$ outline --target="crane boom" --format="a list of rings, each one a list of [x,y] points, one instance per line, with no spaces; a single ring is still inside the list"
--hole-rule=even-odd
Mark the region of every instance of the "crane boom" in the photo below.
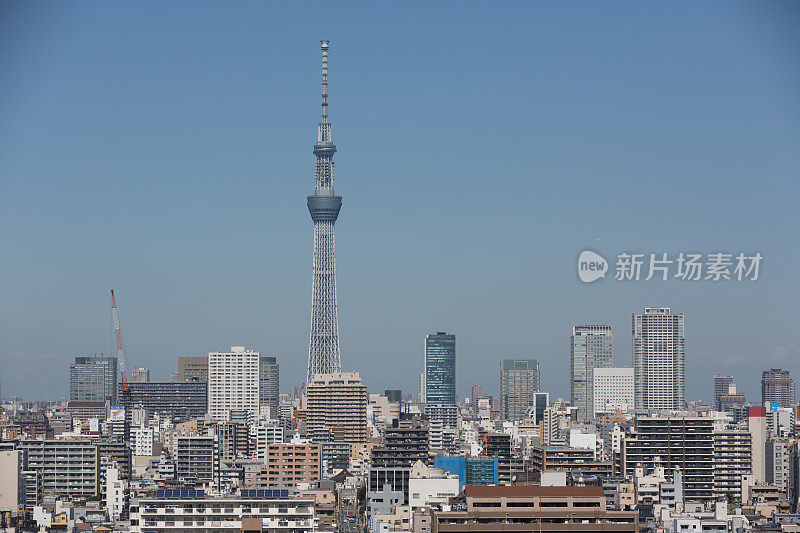
[[[114,331],[117,353],[118,362],[120,366],[122,391],[128,392],[128,384],[126,374],[125,351],[121,333],[117,306],[113,288],[111,292],[112,312]]]

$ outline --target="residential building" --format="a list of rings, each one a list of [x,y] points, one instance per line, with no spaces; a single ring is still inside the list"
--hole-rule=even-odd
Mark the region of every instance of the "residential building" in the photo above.
[[[7,509],[15,512],[19,510],[23,503],[25,498],[25,479],[23,475],[25,468],[24,458],[24,450],[0,450],[0,509]]]
[[[638,412],[647,413],[652,410],[671,410],[684,408],[685,402],[685,358],[684,315],[672,313],[669,307],[645,308],[643,314],[632,314],[633,357],[635,380],[635,406]]]
[[[593,417],[594,402],[593,398],[594,382],[593,374],[595,368],[611,367],[613,363],[613,334],[611,326],[603,325],[583,325],[573,327],[570,349],[571,404],[578,408],[578,419],[586,421]]]
[[[766,468],[766,445],[767,431],[766,408],[762,406],[747,407],[748,433],[749,431],[751,439],[752,471],[755,484],[761,484],[766,483],[767,479]]]
[[[714,389],[714,401],[713,405],[714,409],[721,411],[720,397],[725,394],[728,394],[730,385],[734,385],[733,377],[725,374],[716,374],[713,379]]]
[[[790,442],[787,437],[770,436],[766,441],[765,446],[765,466],[766,482],[777,487],[784,496],[788,495],[789,475],[789,467],[790,453],[789,455]]]
[[[176,474],[179,480],[185,480],[193,478],[215,487],[219,487],[220,471],[219,448],[217,436],[179,436],[177,439],[175,459],[176,467]]]
[[[752,469],[751,436],[748,431],[737,429],[718,429],[713,432],[714,444],[714,493],[717,499],[741,503],[742,481],[744,476],[751,474]]]
[[[537,359],[507,359],[500,362],[501,402],[501,416],[508,421],[514,421],[526,418],[529,410],[534,404],[534,396],[539,390],[539,382],[540,378],[539,365]]]
[[[39,477],[39,485],[43,494],[56,494],[64,496],[83,497],[92,497],[99,494],[98,457],[98,449],[96,443],[90,440],[76,439],[64,439],[62,440],[29,440],[21,442],[17,449],[25,451],[27,459],[27,470],[36,471]]]
[[[251,445],[254,457],[260,459],[266,459],[267,448],[270,444],[284,443],[284,429],[278,420],[268,420],[256,424],[252,424],[249,429]]]
[[[120,390],[120,403],[125,410],[126,419],[131,425],[134,409],[144,409],[150,417],[155,414],[169,417],[177,423],[204,416],[208,407],[208,383],[204,381],[180,381],[178,382],[159,382],[129,383],[127,390]]]
[[[385,446],[372,448],[368,484],[367,489],[369,493],[377,493],[383,491],[385,485],[389,486],[392,492],[399,492],[402,496],[401,506],[408,502],[408,484],[411,468],[417,461],[428,462],[428,428],[418,426],[411,428],[386,428]]]
[[[303,484],[310,485],[322,479],[322,448],[321,444],[301,443],[276,443],[267,446],[265,462],[266,467],[256,478],[256,487],[261,488],[277,488],[296,487]]]
[[[268,531],[276,533],[311,533],[316,530],[314,498],[288,498],[288,492],[265,489],[244,489],[239,496],[223,497],[206,497],[205,492],[200,490],[160,489],[154,498],[141,498],[135,507],[131,506],[131,517],[136,523],[131,529],[131,533],[159,533],[164,532],[187,533],[199,531],[234,532]]]
[[[611,462],[596,461],[595,449],[567,447],[536,447],[532,449],[531,460],[531,465],[533,469],[540,472],[556,470],[579,473],[583,475],[594,475],[604,478],[613,476],[613,466]]]
[[[145,368],[141,368],[131,370],[129,382],[140,383],[145,383],[150,381],[150,370]]]
[[[762,371],[761,390],[762,406],[767,403],[778,404],[782,407],[794,407],[795,403],[795,384],[788,370],[778,369],[774,368]]]
[[[208,356],[178,356],[178,366],[177,381],[182,382],[192,381],[203,382],[208,382],[209,370],[209,360]]]
[[[259,403],[261,407],[267,406],[270,409],[269,414],[270,419],[279,417],[279,366],[276,357],[265,356],[261,356],[259,370]]]
[[[70,367],[70,401],[77,401],[103,402],[108,398],[115,404],[117,397],[118,370],[116,357],[75,357],[75,362]]]
[[[635,409],[634,378],[634,368],[616,368],[610,367],[608,368],[595,368],[593,374],[593,408],[592,413],[594,418],[603,413],[613,413],[617,411],[626,411]]]
[[[638,416],[636,421],[634,434],[622,440],[621,463],[623,470],[622,474],[632,478],[638,465],[652,471],[659,464],[669,471],[680,468],[683,473],[685,500],[691,502],[705,502],[714,500],[714,419],[709,417],[674,417],[666,416],[656,417]]]
[[[466,509],[436,512],[433,521],[433,533],[494,533],[500,531],[612,531],[638,533],[639,527],[637,511],[607,511],[603,488],[598,486],[576,487],[519,485],[515,486],[468,486],[465,490]]]
[[[306,430],[310,434],[317,430],[331,430],[334,435],[334,441],[355,444],[367,442],[367,412],[368,396],[367,389],[357,372],[340,372],[331,374],[317,374],[306,389]]]
[[[213,352],[208,355],[208,412],[214,419],[228,422],[231,410],[238,410],[247,411],[254,419],[259,413],[259,392],[260,378],[259,371],[260,353],[248,350],[243,346],[232,346],[230,352]]]

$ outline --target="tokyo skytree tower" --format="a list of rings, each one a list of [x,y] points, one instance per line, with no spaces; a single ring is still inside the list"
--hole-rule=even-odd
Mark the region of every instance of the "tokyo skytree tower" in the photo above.
[[[314,376],[321,373],[341,372],[336,287],[335,246],[334,225],[338,217],[343,197],[334,195],[334,170],[333,155],[337,151],[332,139],[332,126],[328,119],[328,102],[327,65],[329,41],[321,41],[322,57],[322,120],[318,126],[318,138],[313,151],[316,157],[315,170],[315,194],[307,197],[307,205],[314,223],[313,273],[311,322],[307,376],[307,384],[311,383]]]

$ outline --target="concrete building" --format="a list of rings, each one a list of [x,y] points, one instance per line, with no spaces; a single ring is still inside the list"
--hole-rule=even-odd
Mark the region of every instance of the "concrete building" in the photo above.
[[[136,409],[144,409],[150,417],[155,414],[163,416],[168,416],[177,423],[204,416],[208,407],[208,383],[197,381],[182,382],[161,382],[129,383],[127,390],[120,391],[120,403],[125,410],[127,422],[133,427],[132,415]]]
[[[515,421],[527,418],[529,409],[534,406],[534,395],[539,391],[540,379],[539,364],[536,359],[507,359],[500,362],[501,402],[501,415],[505,421]]]
[[[767,403],[778,404],[784,408],[794,407],[795,403],[795,385],[788,370],[778,369],[773,369],[762,371],[761,390],[762,406]]]
[[[610,368],[595,368],[593,372],[593,408],[592,412],[594,417],[604,413],[613,413],[618,410],[626,411],[635,409],[634,368]]]
[[[454,335],[443,332],[426,335],[425,342],[425,357],[424,361],[425,373],[425,402],[436,404],[456,404],[456,339]]]
[[[208,356],[178,356],[178,363],[177,382],[208,382],[208,376],[209,360]]]
[[[782,494],[788,495],[789,476],[790,442],[787,437],[779,437],[771,436],[766,440],[765,447],[765,468],[766,482],[777,487]]]
[[[571,402],[578,410],[578,416],[580,420],[587,421],[592,418],[594,406],[594,369],[613,366],[613,334],[611,326],[603,325],[584,325],[573,327],[570,345],[570,362]]]
[[[0,450],[0,509],[8,509],[15,512],[20,508],[25,498],[25,480],[23,474],[25,469],[24,458],[24,451],[20,450]]]
[[[603,487],[545,487],[520,485],[516,486],[494,486],[467,487],[465,491],[466,509],[462,511],[446,511],[434,513],[433,533],[492,533],[504,531],[598,531],[611,530],[621,532],[638,532],[638,515],[636,511],[607,511]]]
[[[717,498],[741,503],[742,481],[744,476],[751,474],[752,469],[751,436],[748,431],[736,429],[720,429],[714,431],[714,493]]]
[[[259,372],[260,354],[254,351],[246,350],[244,346],[232,346],[230,352],[210,352],[208,358],[208,412],[215,420],[228,422],[231,410],[247,411],[254,420],[259,415],[259,396],[260,376]]]
[[[685,500],[691,502],[706,502],[714,500],[714,419],[707,417],[649,417],[641,416],[636,419],[635,432],[632,436],[623,439],[621,455],[622,474],[632,478],[638,465],[652,471],[657,466],[663,466],[667,472],[678,468],[683,472]]]
[[[729,386],[734,384],[733,377],[729,375],[722,374],[718,374],[713,377],[714,391],[714,399],[713,408],[719,411],[721,410],[720,398],[723,394],[727,394],[729,390]]]
[[[76,357],[74,364],[70,365],[70,401],[104,402],[108,398],[115,404],[117,397],[117,390],[118,370],[116,357]]]
[[[131,371],[130,382],[139,383],[145,383],[150,381],[150,370],[145,368],[140,368]]]
[[[498,457],[491,457],[481,456],[477,457],[457,456],[438,456],[434,458],[434,467],[442,469],[448,474],[453,474],[458,476],[459,480],[459,492],[463,490],[465,486],[492,485],[499,485],[499,461]]]
[[[261,488],[277,488],[296,487],[300,485],[311,485],[322,479],[322,446],[318,444],[304,443],[280,443],[268,445],[265,461],[266,467],[256,478],[256,487]]]
[[[428,430],[422,426],[412,428],[387,428],[385,436],[385,445],[381,447],[374,447],[371,452],[368,487],[368,493],[375,493],[383,491],[385,484],[389,486],[392,492],[400,492],[402,496],[401,505],[408,502],[408,486],[411,468],[417,461],[428,462]]]
[[[73,439],[61,440],[36,440],[22,441],[17,449],[26,451],[27,459],[27,469],[37,472],[40,480],[41,492],[45,494],[56,494],[64,496],[89,497],[98,495],[100,486],[98,449],[96,443],[89,440]]]
[[[534,447],[531,454],[531,467],[535,470],[541,472],[559,470],[578,473],[585,476],[590,475],[595,475],[603,478],[613,476],[613,463],[596,461],[595,449],[559,447],[555,448],[545,447]]]
[[[651,410],[671,410],[684,408],[685,402],[685,358],[684,315],[672,313],[670,308],[645,308],[643,314],[632,314],[633,355],[635,382],[635,406],[638,412],[646,413]]]
[[[109,468],[106,473],[105,504],[110,520],[116,521],[128,514],[129,498],[128,481],[120,478],[120,471],[116,468]]]
[[[762,484],[767,482],[766,469],[766,445],[767,431],[766,410],[763,406],[760,407],[748,407],[748,430],[751,438],[752,472],[756,484]]]
[[[362,443],[367,441],[367,412],[368,396],[367,389],[357,372],[342,372],[330,374],[317,374],[307,388],[306,395],[306,428],[309,435],[318,430],[332,430],[335,442]]]
[[[147,428],[141,427],[133,430],[133,454],[137,456],[153,457],[154,432],[152,428]]]
[[[239,497],[206,497],[204,491],[185,491],[165,489],[160,490],[155,498],[144,498],[131,508],[131,516],[138,524],[131,527],[131,533],[150,533],[163,532],[188,533],[200,531],[229,532],[233,533],[270,531],[276,533],[311,533],[316,530],[314,498],[300,498],[276,497],[273,490],[245,489]]]
[[[284,429],[278,420],[266,420],[250,426],[249,431],[251,443],[251,447],[254,457],[262,460],[266,459],[268,446],[272,444],[284,443]]]
[[[269,407],[269,418],[277,418],[279,415],[279,366],[276,357],[265,356],[261,356],[259,370],[259,403],[261,407]]]
[[[201,482],[209,484],[213,487],[218,487],[220,478],[219,444],[216,436],[181,436],[177,438],[175,459],[176,475],[179,480],[195,478]]]

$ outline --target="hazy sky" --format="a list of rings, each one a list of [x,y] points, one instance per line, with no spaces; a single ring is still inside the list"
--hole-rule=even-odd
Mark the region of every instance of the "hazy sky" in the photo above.
[[[457,334],[458,396],[476,380],[492,393],[499,392],[498,360],[509,357],[539,357],[544,391],[569,396],[569,338],[573,324],[606,323],[615,327],[616,364],[631,365],[631,314],[647,306],[668,306],[686,315],[687,398],[711,400],[713,373],[729,372],[756,402],[762,368],[784,366],[800,377],[798,204],[800,189],[800,4],[793,2],[550,3],[538,2],[279,3],[275,2],[19,2],[0,3],[0,373],[3,395],[55,399],[68,393],[68,365],[74,356],[113,351],[109,290],[115,288],[131,365],[151,368],[155,379],[167,379],[179,355],[194,355],[242,344],[279,358],[283,392],[304,379],[308,345],[313,226],[304,199],[313,192],[313,146],[319,117],[320,39],[331,39],[330,108],[336,145],[336,191],[345,198],[336,230],[342,367],[360,371],[372,392],[394,387],[415,392],[426,333],[442,330]],[[576,254],[588,247],[612,258],[619,252],[760,252],[765,259],[757,282],[617,282],[610,278],[587,286],[576,278]]]

